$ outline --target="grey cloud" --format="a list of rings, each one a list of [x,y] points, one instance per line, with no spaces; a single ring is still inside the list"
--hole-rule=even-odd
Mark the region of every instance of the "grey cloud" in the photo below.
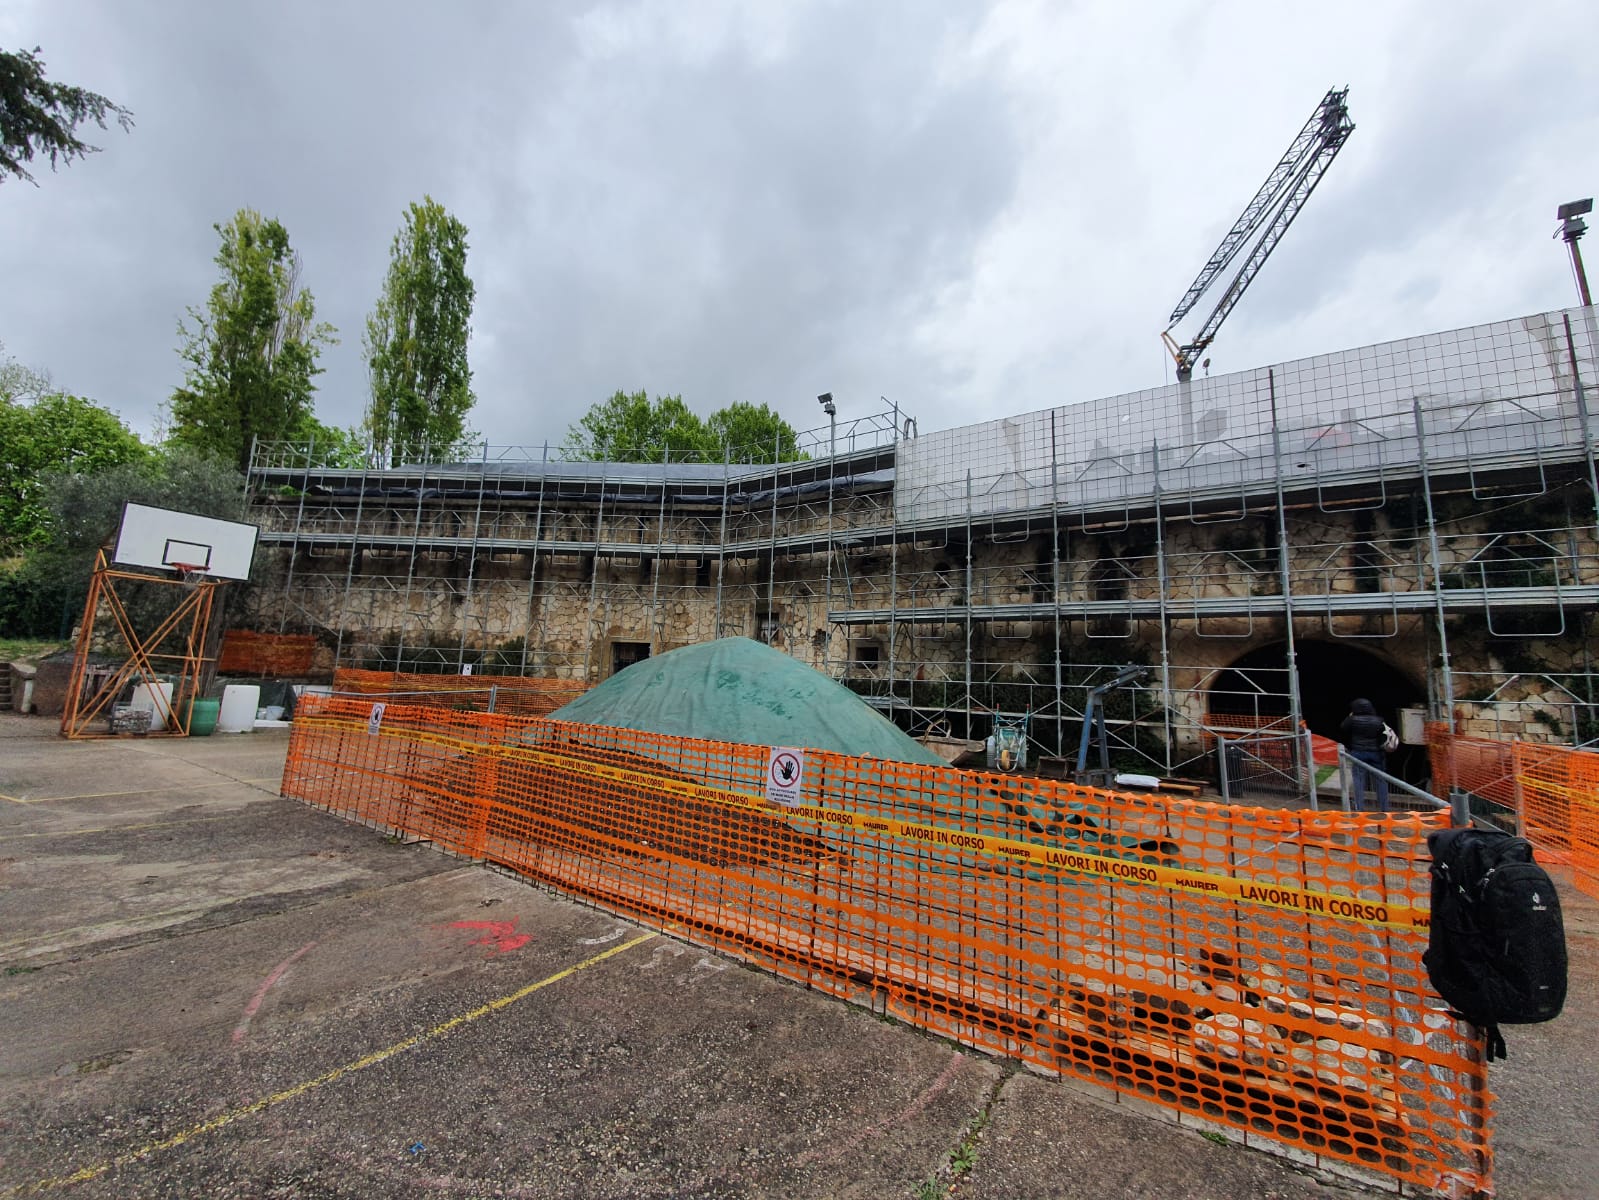
[[[1588,6],[1574,1],[1541,13],[1464,4],[1446,22],[1422,2],[1378,22],[1354,15],[1327,36],[1323,17],[1263,22],[1247,4],[1192,5],[1160,31],[1104,10],[889,3],[492,5],[35,0],[0,17],[12,44],[42,44],[53,76],[100,90],[136,110],[137,129],[98,135],[106,151],[29,187],[0,186],[0,339],[13,354],[147,426],[181,376],[173,327],[213,284],[214,224],[245,204],[282,218],[305,260],[305,280],[343,341],[326,355],[318,406],[325,420],[356,422],[366,391],[359,342],[404,205],[429,192],[468,223],[478,297],[472,358],[480,400],[473,423],[496,443],[557,440],[586,407],[618,387],[679,393],[703,411],[740,399],[770,402],[801,426],[820,422],[813,395],[830,389],[852,415],[887,393],[934,428],[1162,382],[1160,320],[1326,86],[1350,82],[1357,135],[1222,335],[1218,370],[1568,303],[1563,270],[1541,220],[1522,247],[1515,222],[1592,189],[1571,149],[1593,142],[1599,91],[1578,36],[1545,35],[1544,25],[1582,27]],[[965,45],[1003,24],[1007,50],[966,56]],[[1458,253],[1434,245],[1435,229],[1461,230]],[[1267,121],[1264,105],[1302,95]]]
[[[1006,197],[1015,157],[997,88],[976,82],[947,87],[931,74],[951,26],[896,9],[805,8],[791,22],[781,54],[759,65],[736,39],[705,57],[650,45],[614,58],[581,57],[566,10],[443,10],[434,5],[306,5],[107,5],[40,13],[39,41],[76,44],[86,18],[100,31],[78,54],[52,56],[52,70],[101,89],[137,111],[138,128],[95,159],[45,181],[53,206],[29,211],[33,246],[0,251],[4,265],[47,284],[36,306],[0,306],[0,337],[74,386],[144,423],[180,378],[173,327],[186,306],[201,304],[214,278],[212,225],[246,204],[283,219],[305,261],[305,281],[343,342],[325,355],[319,407],[327,420],[357,420],[365,387],[358,342],[403,205],[429,191],[468,222],[478,295],[473,359],[480,402],[473,422],[495,441],[557,440],[582,408],[620,386],[679,392],[703,410],[740,398],[773,402],[804,424],[812,391],[827,386],[871,400],[886,387],[931,388],[899,332],[929,287],[966,270],[975,237]]]
[[[827,388],[871,402],[884,388],[925,386],[901,332],[932,286],[967,271],[978,235],[1008,198],[1015,158],[997,87],[941,87],[924,75],[938,32],[909,40],[883,17],[870,28],[839,27],[837,11],[799,24],[783,57],[757,68],[735,52],[689,67],[661,61],[579,68],[567,81],[589,110],[610,118],[574,126],[558,121],[523,179],[501,177],[502,187],[525,194],[528,218],[515,259],[531,269],[511,277],[497,270],[493,285],[495,373],[482,378],[486,409],[521,385],[538,427],[556,437],[577,409],[619,387],[679,392],[704,410],[739,399],[772,402],[800,423],[813,420],[812,395]]]
[[[39,197],[0,193],[0,211],[27,226],[28,244],[0,247],[0,266],[8,276],[25,275],[34,284],[29,305],[0,301],[0,329],[14,352],[56,365],[59,382],[109,404],[143,426],[182,377],[174,326],[186,307],[202,304],[214,279],[215,224],[247,205],[282,218],[305,262],[304,283],[317,297],[320,317],[337,324],[343,344],[325,356],[319,406],[329,420],[357,420],[365,383],[358,352],[361,325],[376,296],[391,238],[406,203],[431,190],[443,203],[484,151],[476,135],[494,78],[511,80],[520,96],[560,53],[565,26],[528,24],[512,39],[469,9],[443,23],[436,5],[385,5],[381,10],[307,3],[251,6],[105,3],[41,8],[36,40],[58,49],[46,52],[52,75],[101,90],[135,110],[137,126],[131,135],[100,135],[105,152],[43,181]]]
[[[1552,231],[1554,206],[1563,197],[1527,189],[1556,127],[1570,113],[1599,112],[1599,86],[1586,66],[1582,44],[1557,40],[1520,49],[1441,38],[1417,44],[1375,95],[1349,97],[1357,130],[1305,212],[1238,313],[1238,328],[1262,340],[1317,311],[1346,290],[1371,258],[1408,258],[1409,275],[1395,280],[1394,302],[1415,308],[1444,298],[1461,256],[1514,223]],[[1494,292],[1472,292],[1457,286],[1445,306],[1457,324],[1485,321],[1567,302],[1568,296],[1551,296],[1514,269],[1505,269]],[[1419,258],[1405,253],[1444,227],[1455,232],[1436,258]],[[1524,249],[1529,259],[1544,253],[1555,264],[1554,249],[1529,236]],[[1388,336],[1427,332],[1413,326]]]

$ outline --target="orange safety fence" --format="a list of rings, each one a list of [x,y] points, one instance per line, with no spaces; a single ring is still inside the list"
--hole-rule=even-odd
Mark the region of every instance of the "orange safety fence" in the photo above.
[[[1431,723],[1426,730],[1435,791],[1462,790],[1484,798],[1516,814],[1519,829],[1530,839],[1543,859],[1569,866],[1576,887],[1599,899],[1599,753],[1563,746],[1451,734],[1442,723]]]
[[[1206,752],[1213,750],[1219,735],[1230,741],[1267,738],[1285,738],[1293,731],[1289,717],[1285,715],[1240,714],[1207,712],[1199,731],[1200,742]]]
[[[503,675],[450,675],[380,671],[340,668],[335,671],[333,688],[336,693],[358,693],[374,695],[427,693],[439,693],[432,703],[451,704],[449,693],[466,693],[457,697],[468,707],[484,707],[487,695],[492,691],[495,697],[495,710],[530,716],[545,716],[587,691],[589,685],[579,680]],[[421,702],[421,697],[406,695],[409,702]]]
[[[309,696],[296,715],[283,782],[284,794],[377,828],[423,838],[459,855],[487,860],[637,920],[977,1048],[1166,1108],[1181,1121],[1299,1157],[1454,1195],[1491,1190],[1490,1103],[1480,1037],[1431,991],[1421,961],[1429,924],[1426,834],[1446,823],[1443,814],[1375,815],[1237,808],[1158,794],[1128,795],[1047,780],[800,751],[779,770],[777,750],[552,721]]]
[[[1217,732],[1230,736],[1236,733],[1272,733],[1285,734],[1291,732],[1292,726],[1288,715],[1240,714],[1206,711],[1202,732],[1213,734]]]
[[[228,629],[222,638],[217,667],[219,673],[225,675],[305,676],[311,672],[316,641],[315,635],[270,634],[240,629]]]

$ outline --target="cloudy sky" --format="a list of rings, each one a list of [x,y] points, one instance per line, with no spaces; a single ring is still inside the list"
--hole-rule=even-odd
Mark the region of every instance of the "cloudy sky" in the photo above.
[[[0,182],[0,338],[6,352],[149,431],[181,374],[176,323],[215,281],[216,224],[245,205],[282,219],[304,261],[304,280],[342,340],[324,354],[318,414],[335,425],[358,422],[366,393],[359,341],[405,204],[430,193],[468,225],[477,298],[471,354],[479,400],[472,423],[495,444],[555,441],[587,406],[619,388],[680,394],[702,414],[738,399],[770,403],[802,429],[822,421],[814,396],[831,390],[845,418],[895,400],[927,430],[1160,384],[1171,376],[1158,336],[1171,307],[1329,87],[1347,85],[1356,133],[1211,350],[1215,372],[1570,305],[1576,293],[1552,215],[1560,202],[1599,193],[1599,7],[1590,0],[1470,0],[1299,5],[1202,0],[1191,3],[672,0],[584,4],[149,0],[0,0],[0,49],[41,47],[50,78],[98,90],[135,111],[134,132],[93,132],[104,151],[38,182]]]

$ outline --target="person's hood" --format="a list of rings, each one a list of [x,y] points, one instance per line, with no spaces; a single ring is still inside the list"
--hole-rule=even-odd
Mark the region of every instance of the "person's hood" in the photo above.
[[[1372,703],[1366,699],[1361,698],[1354,700],[1351,704],[1350,710],[1352,715],[1375,715],[1375,709]]]

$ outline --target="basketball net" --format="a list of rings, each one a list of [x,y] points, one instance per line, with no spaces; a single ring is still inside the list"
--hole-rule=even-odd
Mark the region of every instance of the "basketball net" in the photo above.
[[[205,568],[196,564],[173,563],[172,568],[178,573],[179,581],[187,591],[196,591],[206,578]]]

